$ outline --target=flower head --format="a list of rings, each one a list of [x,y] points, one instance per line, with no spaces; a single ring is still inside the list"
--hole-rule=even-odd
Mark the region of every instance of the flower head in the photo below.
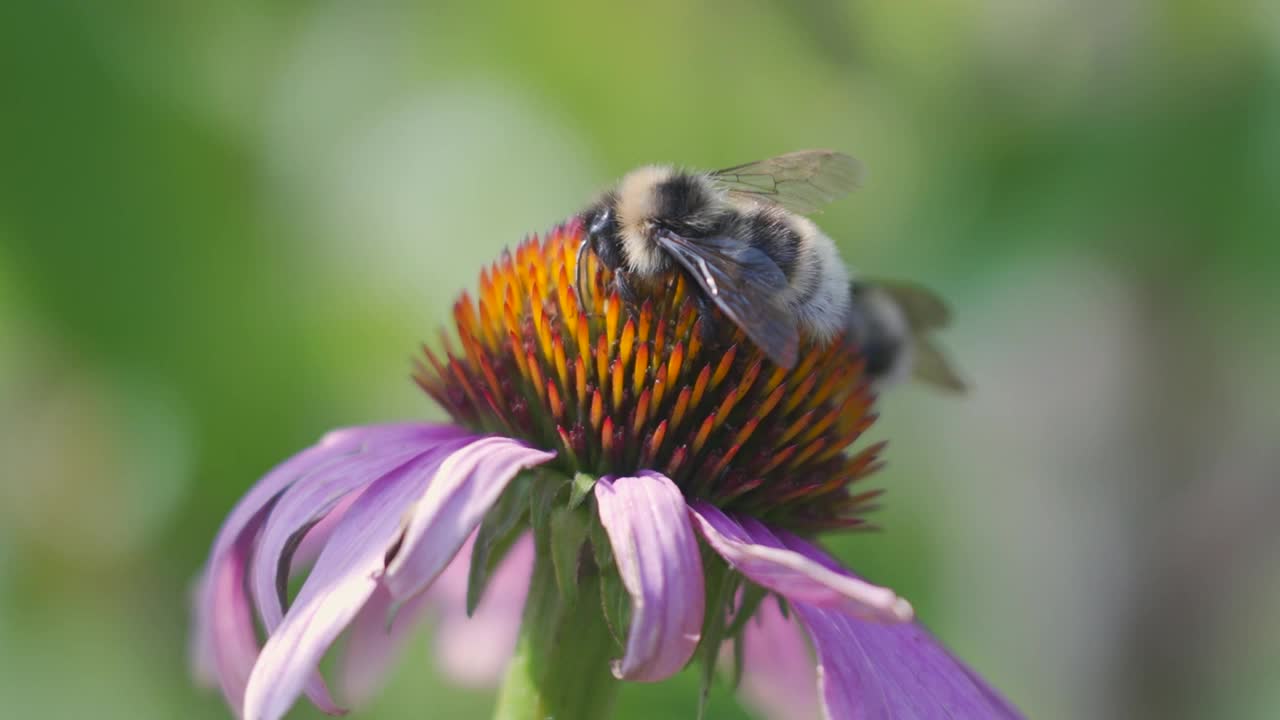
[[[482,272],[477,301],[463,293],[453,311],[461,350],[445,350],[443,359],[427,347],[414,379],[461,424],[519,438],[560,453],[550,465],[569,473],[628,475],[647,469],[663,472],[686,496],[769,520],[779,526],[813,530],[856,526],[878,492],[849,493],[851,484],[878,468],[879,443],[851,456],[844,452],[872,422],[872,397],[859,360],[840,343],[802,345],[799,363],[790,370],[773,365],[733,324],[717,314],[702,314],[683,275],[671,275],[644,297],[639,307],[628,307],[612,288],[612,275],[590,254],[585,255],[587,288],[582,299],[575,295],[576,256],[582,232],[575,223],[523,243]]]
[[[614,678],[660,681],[687,665],[700,646],[710,668],[724,643],[760,635],[749,624],[779,621],[769,602],[784,602],[817,653],[818,703],[827,717],[949,716],[1013,717],[1017,712],[915,624],[907,601],[844,570],[811,541],[819,530],[858,527],[879,492],[855,490],[859,481],[878,467],[879,444],[848,454],[846,450],[872,422],[872,397],[858,358],[840,343],[802,345],[798,364],[790,370],[774,366],[732,325],[697,301],[681,275],[664,278],[630,305],[612,290],[611,274],[588,253],[584,298],[574,293],[581,228],[574,222],[541,239],[532,238],[482,272],[477,300],[464,295],[453,307],[459,348],[446,339],[440,354],[427,350],[413,377],[454,418],[455,426],[412,424],[355,428],[334,432],[265,476],[234,509],[214,545],[197,605],[198,645],[232,706],[246,718],[279,718],[303,691],[324,711],[338,710],[316,668],[320,658],[344,628],[411,612],[471,535],[476,534],[467,601],[473,605],[485,588],[491,566],[526,528],[534,531],[534,584],[526,611],[525,653],[572,652],[571,628],[558,637],[565,604],[602,617],[604,651]],[[566,699],[554,666],[534,671],[534,681],[565,716],[597,717],[609,703],[589,707]],[[292,601],[286,591],[304,548],[317,548],[313,567]],[[261,647],[253,626],[255,613],[267,636]],[[747,678],[760,656],[746,648]],[[585,592],[599,594],[601,602],[581,603]]]

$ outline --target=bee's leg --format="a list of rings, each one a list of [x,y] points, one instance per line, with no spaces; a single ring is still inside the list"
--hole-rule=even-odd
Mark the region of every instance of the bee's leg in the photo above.
[[[613,284],[620,298],[624,304],[635,306],[639,304],[639,294],[638,289],[632,279],[629,272],[620,269],[614,270]]]
[[[717,324],[713,306],[704,293],[700,292],[693,292],[693,297],[697,306],[698,318],[697,325],[700,329],[701,338],[704,344],[710,346],[716,338]]]

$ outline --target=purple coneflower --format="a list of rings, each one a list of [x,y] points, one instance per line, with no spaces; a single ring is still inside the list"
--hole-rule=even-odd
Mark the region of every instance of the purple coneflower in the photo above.
[[[532,568],[520,637],[499,698],[498,717],[575,719],[607,717],[618,680],[659,681],[700,657],[709,683],[721,648],[758,687],[771,716],[787,716],[768,689],[770,660],[810,656],[800,631],[816,656],[816,694],[795,711],[816,705],[826,718],[1017,718],[1019,712],[919,627],[906,600],[845,570],[812,542],[820,531],[859,527],[879,492],[855,489],[878,465],[879,444],[848,454],[846,450],[872,422],[872,396],[859,367],[840,346],[804,346],[794,369],[774,367],[729,322],[701,315],[682,278],[673,277],[633,308],[610,291],[610,274],[588,254],[587,296],[580,306],[573,283],[581,227],[572,224],[526,242],[481,273],[478,303],[464,295],[453,308],[460,350],[425,351],[414,380],[452,416],[455,425],[412,423],[338,429],[265,475],[234,508],[214,543],[197,599],[196,658],[216,679],[233,711],[248,720],[279,719],[303,693],[326,712],[340,712],[317,668],[321,658],[342,632],[350,627],[345,686],[368,689],[401,633],[431,600],[430,589],[472,536],[466,603],[471,611],[484,593],[500,592],[492,572],[529,529],[533,535]],[[310,571],[291,598],[289,581],[310,563]]]

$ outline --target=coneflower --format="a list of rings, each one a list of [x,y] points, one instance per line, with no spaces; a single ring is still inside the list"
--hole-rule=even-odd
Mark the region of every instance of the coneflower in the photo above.
[[[879,494],[859,482],[879,467],[880,444],[848,452],[873,420],[873,397],[857,359],[841,344],[804,345],[794,369],[774,367],[731,323],[700,306],[679,274],[629,306],[611,291],[611,274],[587,254],[585,297],[575,295],[576,257],[583,229],[575,222],[524,243],[481,272],[477,299],[464,294],[455,305],[456,342],[446,336],[440,352],[425,350],[413,378],[453,417],[454,425],[400,424],[336,430],[266,475],[237,505],[219,533],[203,576],[197,608],[197,658],[211,668],[234,712],[250,720],[280,718],[303,692],[324,711],[339,711],[317,669],[321,658],[345,627],[375,622],[394,634],[436,579],[473,534],[467,606],[478,603],[492,570],[528,529],[535,536],[532,569],[519,643],[499,699],[498,718],[606,718],[619,680],[662,681],[700,656],[709,683],[722,645],[739,642],[750,623],[800,623],[817,657],[818,704],[826,717],[1018,717],[1015,709],[914,623],[911,606],[896,594],[849,573],[813,543],[818,532],[859,527]],[[301,569],[299,546],[316,548],[315,561],[295,597],[289,598],[289,579]],[[754,651],[732,655],[751,665]]]

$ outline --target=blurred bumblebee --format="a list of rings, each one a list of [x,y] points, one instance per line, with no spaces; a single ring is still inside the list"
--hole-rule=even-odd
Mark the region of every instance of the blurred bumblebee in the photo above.
[[[585,253],[589,248],[612,273],[618,293],[628,302],[636,301],[639,286],[654,286],[657,279],[678,268],[688,274],[700,289],[699,302],[714,304],[776,364],[790,368],[796,364],[801,334],[823,344],[841,334],[865,359],[867,373],[877,381],[890,382],[910,373],[949,389],[962,390],[963,384],[926,333],[950,322],[946,305],[930,291],[902,283],[851,280],[833,242],[806,215],[859,186],[862,166],[853,157],[829,150],[805,150],[712,172],[686,172],[667,166],[646,166],[633,171],[580,215],[587,232],[578,253],[578,291],[581,298]]]

